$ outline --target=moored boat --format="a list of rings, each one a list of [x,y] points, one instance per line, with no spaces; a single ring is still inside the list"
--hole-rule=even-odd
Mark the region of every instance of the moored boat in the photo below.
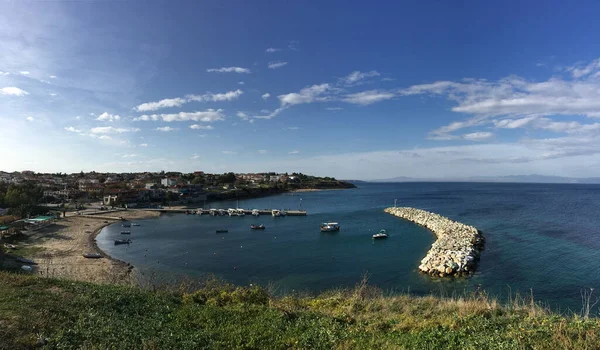
[[[121,226],[126,228],[131,227],[131,224],[129,223],[128,223],[121,224],[123,225]]]
[[[244,209],[242,209],[238,208],[237,210],[236,208],[237,215],[240,216],[245,216],[245,212]]]
[[[132,243],[131,239],[118,239],[114,241],[114,244],[117,245],[124,244],[128,244]]]
[[[233,216],[238,216],[238,213],[236,209],[230,208],[227,211],[227,212],[230,217]]]
[[[228,229],[218,229],[217,228],[216,233],[227,233],[228,231]]]
[[[223,216],[227,214],[227,211],[223,209],[218,209],[218,214],[219,216]]]
[[[277,209],[273,209],[272,212],[272,216],[275,217],[279,217],[284,216],[284,213],[282,211]]]
[[[258,217],[260,214],[258,209],[253,209],[251,213],[252,216]]]
[[[218,211],[215,209],[210,209],[209,211],[209,215],[214,217],[215,216],[219,215],[218,214]]]
[[[127,235],[131,234],[131,231],[121,231],[120,234],[123,234]]]
[[[320,231],[323,232],[335,232],[340,230],[340,227],[338,223],[336,222],[325,222],[327,223],[322,223],[320,226]]]
[[[98,259],[104,257],[101,254],[97,253],[85,253],[87,254],[83,254],[84,259],[85,258],[94,259]]]
[[[372,235],[373,239],[383,239],[388,238],[388,234],[387,234],[386,230],[383,229],[378,232],[379,233]]]
[[[250,228],[253,230],[264,230],[265,228],[264,224],[259,224],[261,225],[250,225]]]
[[[132,226],[137,227],[141,226],[140,225],[139,223],[132,223]]]

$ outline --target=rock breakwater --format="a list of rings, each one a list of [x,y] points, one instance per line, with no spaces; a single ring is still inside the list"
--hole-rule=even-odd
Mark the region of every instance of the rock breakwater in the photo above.
[[[436,235],[437,239],[432,245],[426,256],[422,259],[418,269],[422,272],[434,276],[444,277],[452,275],[457,276],[469,275],[475,270],[477,261],[485,240],[481,232],[474,227],[457,222],[437,214],[418,209],[406,207],[391,207],[384,210],[385,212],[415,223],[424,227],[430,230]]]

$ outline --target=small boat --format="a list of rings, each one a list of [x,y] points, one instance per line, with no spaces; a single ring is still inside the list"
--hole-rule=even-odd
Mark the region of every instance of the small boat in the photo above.
[[[260,214],[258,209],[253,209],[251,213],[252,216],[258,217]]]
[[[137,227],[141,226],[140,225],[139,223],[132,223],[132,226]]]
[[[84,259],[85,258],[94,259],[98,259],[104,257],[101,254],[97,253],[85,253],[87,254],[83,254]]]
[[[236,209],[237,215],[240,216],[245,216],[245,212],[244,209],[238,209],[240,208]]]
[[[327,223],[322,223],[320,226],[320,231],[323,232],[335,232],[340,230],[340,227],[338,223],[336,222],[331,222]]]
[[[227,211],[227,212],[230,217],[233,216],[238,216],[238,213],[236,209],[230,208]]]
[[[34,269],[30,266],[24,265],[20,267],[22,268],[21,269],[28,272],[30,272]]]
[[[120,234],[123,234],[127,235],[131,234],[131,231],[121,231]]]
[[[216,233],[227,233],[228,231],[228,229],[218,229],[217,228]]]
[[[5,243],[4,246],[5,248],[10,249],[14,249],[18,248],[16,246],[11,244]]]
[[[124,244],[128,244],[132,243],[131,239],[118,239],[114,241],[114,244],[117,245]]]
[[[250,228],[253,230],[264,230],[265,228],[266,227],[262,224],[258,225],[250,225]]]
[[[209,215],[214,217],[215,216],[219,215],[218,214],[218,211],[215,209],[210,209],[209,211]]]
[[[227,213],[227,211],[223,209],[218,209],[218,215],[221,216],[225,216]]]
[[[379,233],[372,235],[373,239],[383,239],[388,238],[388,234],[387,234],[386,230],[383,229],[378,232]]]
[[[272,216],[275,217],[281,217],[282,215],[282,211],[281,211],[277,209],[273,209],[272,212]]]
[[[126,224],[122,224],[122,227],[128,228],[132,226],[131,225],[130,223],[124,223]]]

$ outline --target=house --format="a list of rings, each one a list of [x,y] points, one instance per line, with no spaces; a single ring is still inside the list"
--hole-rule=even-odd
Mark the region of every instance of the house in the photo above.
[[[177,179],[173,178],[170,178],[166,177],[161,180],[161,185],[167,187],[169,187],[177,185]]]
[[[157,186],[157,184],[153,182],[148,182],[150,183],[145,183],[145,189],[149,190],[151,189],[155,189]]]

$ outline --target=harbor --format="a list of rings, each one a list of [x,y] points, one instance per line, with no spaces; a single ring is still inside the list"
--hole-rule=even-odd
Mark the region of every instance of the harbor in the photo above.
[[[162,213],[178,213],[198,215],[228,216],[233,216],[252,215],[257,216],[256,214],[260,215],[287,216],[307,216],[307,210],[290,210],[268,209],[244,209],[236,208],[234,209],[237,215],[230,215],[229,211],[233,209],[206,209],[200,208],[196,209],[166,208],[157,208],[155,209],[142,209],[145,211],[156,211]],[[277,211],[281,215],[274,215]]]

